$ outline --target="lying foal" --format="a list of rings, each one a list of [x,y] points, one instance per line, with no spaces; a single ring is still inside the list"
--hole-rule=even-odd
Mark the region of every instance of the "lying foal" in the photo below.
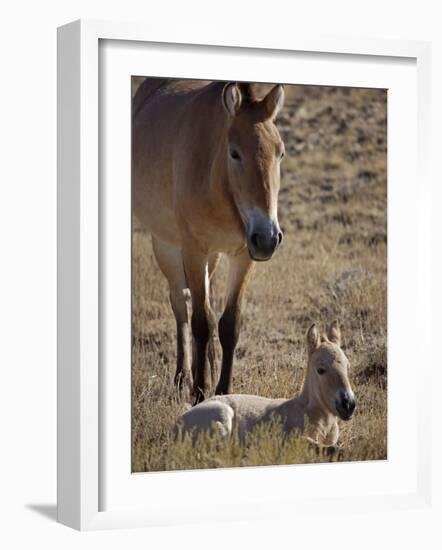
[[[224,436],[230,435],[234,429],[238,429],[240,439],[243,440],[246,433],[252,432],[258,424],[269,421],[273,418],[281,420],[285,432],[297,431],[317,443],[327,446],[335,445],[338,439],[339,431],[337,419],[350,420],[355,408],[355,401],[348,377],[348,361],[341,348],[341,333],[337,321],[333,321],[326,335],[321,340],[316,324],[312,325],[307,333],[308,366],[302,391],[299,395],[291,399],[272,399],[251,395],[241,395],[237,394],[217,396],[210,398],[187,411],[179,419],[177,425],[179,431],[196,435],[202,432],[217,430]]]

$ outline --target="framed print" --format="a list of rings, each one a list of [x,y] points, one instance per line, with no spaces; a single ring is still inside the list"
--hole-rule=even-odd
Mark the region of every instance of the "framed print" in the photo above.
[[[142,26],[82,21],[59,28],[58,88],[59,130],[59,216],[58,499],[59,521],[79,529],[92,529],[254,518],[324,508],[333,502],[350,503],[362,510],[426,505],[430,496],[429,437],[426,408],[421,406],[430,366],[422,364],[429,336],[422,321],[430,301],[426,210],[432,195],[425,167],[429,113],[426,82],[429,77],[429,44],[348,39],[296,39],[274,44],[160,36]],[[415,364],[420,363],[421,376],[416,379]]]

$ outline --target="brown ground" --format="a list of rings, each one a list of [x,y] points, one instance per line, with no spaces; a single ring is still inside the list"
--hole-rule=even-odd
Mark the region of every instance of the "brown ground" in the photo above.
[[[246,449],[236,441],[224,442],[205,440],[194,450],[188,442],[177,443],[170,437],[170,428],[183,406],[176,398],[173,386],[175,363],[175,323],[168,301],[167,285],[153,259],[149,236],[135,228],[133,239],[133,471],[310,462],[321,460],[351,460],[384,459],[387,453],[387,160],[386,91],[379,90],[302,86],[286,86],[286,104],[276,123],[286,146],[279,203],[279,220],[284,233],[283,246],[271,261],[257,265],[246,295],[242,333],[237,350],[233,384],[235,393],[250,393],[273,397],[290,397],[300,389],[306,367],[305,332],[312,322],[326,323],[337,317],[342,322],[345,351],[352,365],[350,374],[357,401],[357,409],[352,421],[342,424],[338,450],[330,457],[321,455],[301,441],[283,441],[277,426],[261,430]],[[215,309],[221,311],[225,272],[222,264],[215,280]]]

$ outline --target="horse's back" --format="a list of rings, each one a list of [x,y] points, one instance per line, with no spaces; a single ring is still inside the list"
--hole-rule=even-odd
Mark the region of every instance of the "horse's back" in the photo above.
[[[135,119],[141,115],[143,108],[148,107],[150,103],[158,103],[173,99],[183,102],[185,102],[189,95],[198,90],[207,86],[210,82],[201,80],[183,80],[152,78],[146,78],[138,88],[133,99],[133,115]]]
[[[140,85],[137,90],[133,98],[132,111],[134,118],[138,116],[140,111],[147,101],[159,90],[164,86],[167,85],[168,79],[146,78]]]
[[[205,83],[195,81],[189,82],[147,77],[139,87],[133,99],[133,134],[134,212],[143,227],[170,242],[179,243],[178,230],[173,209],[174,199],[173,174],[173,161],[177,131],[188,96]]]
[[[195,142],[205,147],[210,139],[214,140],[213,134],[211,109],[219,84],[200,80],[181,80],[146,78],[139,87],[133,99],[133,138],[134,212],[143,227],[167,241],[179,245],[180,237],[175,214],[175,207],[177,203],[177,191],[176,184],[177,174],[186,179],[186,173],[193,172],[187,179],[194,185],[201,185],[211,166],[207,167],[206,172],[195,175],[194,170],[199,170],[195,149]],[[191,194],[193,201],[196,194]]]

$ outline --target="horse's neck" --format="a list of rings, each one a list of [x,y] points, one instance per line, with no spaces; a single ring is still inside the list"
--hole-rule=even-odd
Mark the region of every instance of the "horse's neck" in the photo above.
[[[297,397],[281,401],[279,400],[274,403],[273,407],[269,407],[268,414],[281,418],[285,430],[290,431],[296,429],[303,431],[304,427],[305,403],[301,396],[295,396]]]
[[[337,425],[336,417],[322,407],[315,404],[311,404],[306,409],[306,414],[307,420],[305,428],[308,435],[317,441],[323,443],[327,440],[330,433]]]
[[[315,394],[311,389],[310,384],[307,378],[304,383],[304,387],[299,395],[280,404],[275,407],[275,411],[281,415],[286,429],[290,430],[294,428],[298,428],[315,439],[322,440],[326,440],[330,431],[334,429],[337,425],[336,418],[317,398]]]

